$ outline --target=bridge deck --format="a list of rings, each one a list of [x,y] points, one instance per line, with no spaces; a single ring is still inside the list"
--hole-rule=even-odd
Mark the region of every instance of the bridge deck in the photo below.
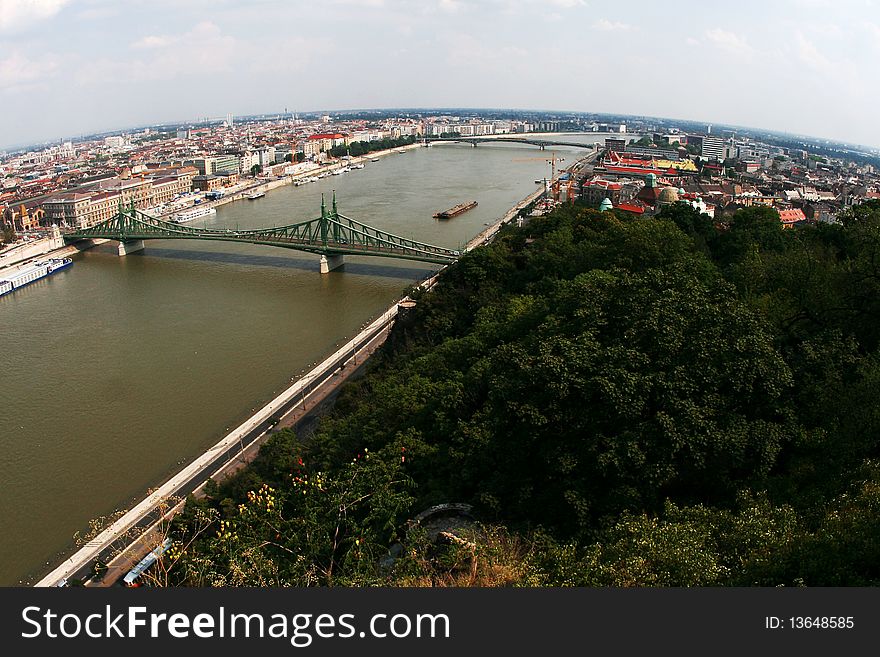
[[[250,230],[196,228],[158,219],[132,208],[121,208],[117,215],[94,226],[65,234],[64,239],[67,243],[83,239],[108,239],[123,242],[160,239],[191,239],[249,243],[306,251],[327,256],[360,255],[395,258],[441,264],[452,262],[460,255],[459,251],[415,241],[367,225],[338,213],[334,195],[332,210],[326,210],[322,199],[321,216],[314,220],[278,227]]]

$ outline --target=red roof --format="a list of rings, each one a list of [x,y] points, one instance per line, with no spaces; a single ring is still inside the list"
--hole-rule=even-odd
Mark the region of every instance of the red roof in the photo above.
[[[637,214],[642,214],[645,212],[645,208],[641,206],[627,203],[621,203],[614,208],[616,209],[623,210],[629,212]]]
[[[795,223],[800,221],[804,221],[806,217],[804,213],[801,209],[795,208],[796,209],[780,210],[778,211],[781,221],[786,224]]]
[[[339,139],[344,138],[344,135],[339,133],[323,133],[321,134],[317,134],[309,136],[308,139],[314,140],[323,139]]]

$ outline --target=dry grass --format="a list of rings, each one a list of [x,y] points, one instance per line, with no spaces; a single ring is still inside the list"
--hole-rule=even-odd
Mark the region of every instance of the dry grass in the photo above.
[[[406,587],[504,587],[530,585],[528,561],[533,547],[518,536],[510,535],[504,528],[476,526],[463,530],[440,532],[438,543],[420,542],[418,548],[413,548],[402,561],[401,568],[396,568],[395,585]]]

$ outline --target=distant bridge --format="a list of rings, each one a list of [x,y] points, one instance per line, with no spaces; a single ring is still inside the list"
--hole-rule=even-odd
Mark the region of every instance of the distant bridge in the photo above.
[[[594,144],[590,144],[562,141],[546,140],[524,137],[460,137],[442,138],[434,140],[428,139],[424,142],[428,144],[439,142],[451,142],[468,143],[475,147],[480,144],[491,143],[510,143],[534,145],[539,146],[541,150],[545,150],[545,146],[563,146],[590,149],[594,148]]]
[[[372,227],[338,213],[334,192],[331,210],[326,209],[322,194],[321,216],[312,220],[284,226],[251,230],[214,229],[192,227],[155,218],[131,207],[121,207],[115,216],[93,226],[64,234],[65,243],[69,243],[84,239],[105,239],[119,241],[119,256],[144,249],[144,240],[159,239],[188,239],[251,243],[310,252],[321,255],[320,272],[326,273],[342,265],[344,255],[358,255],[386,257],[448,265],[460,256],[460,252],[407,239]]]

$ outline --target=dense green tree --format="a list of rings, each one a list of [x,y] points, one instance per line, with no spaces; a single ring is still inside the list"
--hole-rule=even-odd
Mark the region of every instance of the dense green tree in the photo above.
[[[757,207],[740,210],[724,228],[684,204],[675,204],[655,218],[636,219],[567,205],[518,229],[504,228],[492,245],[471,251],[446,270],[431,293],[412,292],[417,306],[399,317],[388,341],[363,378],[347,386],[309,441],[298,441],[290,430],[274,434],[250,468],[200,501],[191,501],[175,528],[177,581],[190,584],[367,584],[422,581],[467,582],[453,575],[462,553],[439,550],[405,530],[408,520],[431,503],[470,502],[479,518],[494,525],[473,540],[472,572],[504,567],[503,584],[654,586],[877,584],[879,559],[880,355],[880,204],[866,204],[845,213],[842,225],[783,229],[775,210]],[[378,563],[397,540],[409,555],[391,572]]]

